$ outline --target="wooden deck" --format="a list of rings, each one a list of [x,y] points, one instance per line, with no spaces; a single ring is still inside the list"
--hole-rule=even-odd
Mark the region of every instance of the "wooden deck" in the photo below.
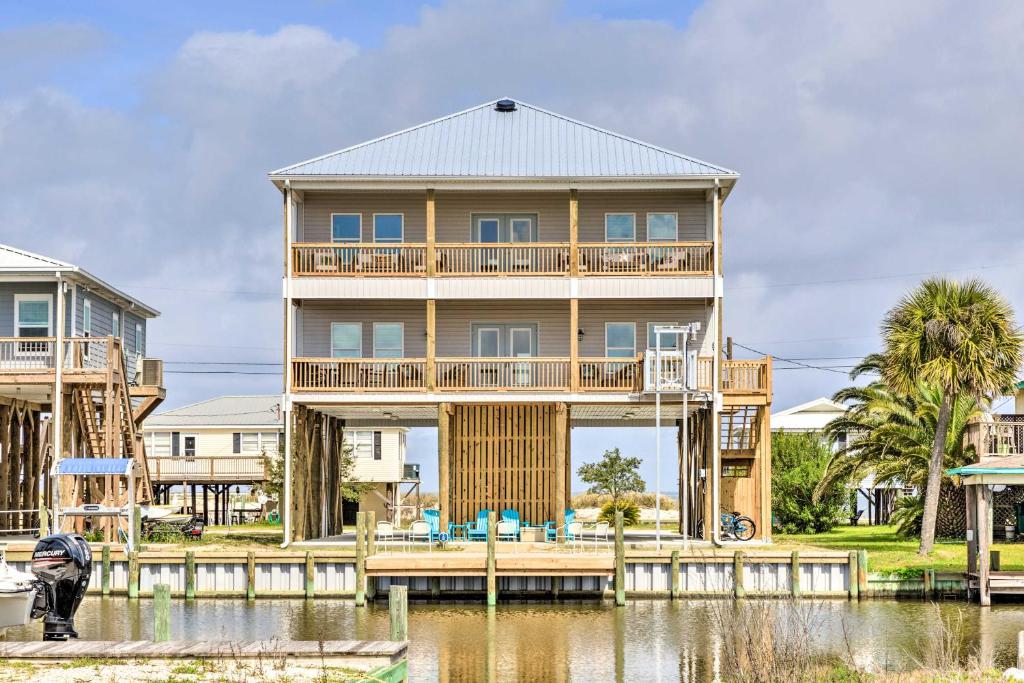
[[[204,457],[166,456],[157,457],[149,456],[148,460],[151,482],[160,484],[181,483],[209,484],[254,482],[264,481],[266,477],[266,459],[260,456],[234,456]]]

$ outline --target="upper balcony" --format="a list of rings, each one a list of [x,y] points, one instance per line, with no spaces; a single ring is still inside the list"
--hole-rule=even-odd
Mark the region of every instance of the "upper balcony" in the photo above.
[[[128,358],[124,356],[122,340],[116,337],[69,337],[64,339],[61,368],[64,382],[81,383],[97,383],[104,382],[108,373],[124,369],[126,382],[133,387],[163,387],[162,364],[158,359]],[[57,339],[53,337],[0,337],[0,384],[18,384],[51,383],[55,381],[57,362]]]

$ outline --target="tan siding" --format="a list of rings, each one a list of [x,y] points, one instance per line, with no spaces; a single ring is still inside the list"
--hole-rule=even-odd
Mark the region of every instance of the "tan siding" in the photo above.
[[[305,192],[303,218],[304,223],[302,241],[309,242],[331,242],[330,217],[331,213],[360,213],[362,217],[362,242],[373,242],[373,213],[404,213],[404,242],[426,242],[426,196],[424,192]]]
[[[373,357],[373,322],[404,322],[405,358],[421,358],[425,356],[426,306],[424,302],[390,302],[355,300],[339,301],[305,301],[302,310],[302,354],[307,357],[330,357],[330,326],[332,322],[363,322],[363,358]]]
[[[471,242],[472,232],[471,216],[475,213],[534,213],[538,215],[538,242],[569,242],[569,192],[439,192],[436,197],[437,242]]]
[[[580,192],[579,196],[579,242],[605,242],[604,222],[606,213],[636,213],[636,241],[647,241],[646,226],[647,212],[677,212],[679,241],[708,241],[706,202],[702,192],[658,191],[615,192]]]
[[[569,353],[569,302],[539,301],[515,301],[499,300],[486,302],[458,302],[438,301],[437,306],[437,357],[467,357],[472,355],[472,323],[536,323],[538,327],[538,357],[567,357]]]
[[[585,357],[605,357],[605,322],[634,322],[636,326],[636,340],[638,353],[646,347],[648,322],[668,322],[684,324],[692,322],[700,322],[702,328],[698,334],[702,347],[700,352],[703,356],[711,352],[710,344],[711,338],[707,335],[710,317],[710,308],[705,309],[703,301],[630,301],[614,300],[592,301],[580,301],[579,309],[580,327],[584,332],[584,338],[580,345],[580,356]]]

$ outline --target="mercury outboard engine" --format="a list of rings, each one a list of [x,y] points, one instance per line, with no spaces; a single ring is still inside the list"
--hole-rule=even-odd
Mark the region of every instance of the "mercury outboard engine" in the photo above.
[[[70,637],[77,638],[78,634],[74,629],[73,618],[85,594],[91,576],[92,564],[91,550],[85,539],[76,534],[58,534],[45,537],[37,543],[33,553],[31,571],[37,578],[37,593],[32,610],[32,618],[44,617],[43,640],[66,640]]]

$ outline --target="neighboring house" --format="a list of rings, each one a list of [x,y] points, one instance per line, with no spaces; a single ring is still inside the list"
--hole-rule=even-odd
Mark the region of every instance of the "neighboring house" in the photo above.
[[[15,514],[16,521],[0,520],[0,527],[38,525],[39,483],[55,460],[70,457],[133,457],[144,463],[139,424],[164,398],[161,361],[147,358],[147,323],[159,312],[75,265],[0,244],[0,435],[0,445],[8,475],[2,481],[15,483],[7,493],[5,510],[33,510],[28,516]],[[43,500],[48,507],[74,508],[85,502],[122,506],[128,494],[109,478],[79,494],[67,490],[64,500],[56,500],[54,487],[46,486]],[[141,500],[148,500],[148,475],[142,470]],[[21,429],[22,438],[10,438]],[[43,419],[56,414],[60,419]]]
[[[761,538],[769,535],[770,440],[767,435],[771,375],[769,359],[729,360],[722,356],[722,208],[738,177],[735,172],[520,102],[502,99],[272,172],[269,177],[283,195],[287,257],[284,273],[286,369],[284,403],[289,429],[286,542],[339,532],[342,506],[333,488],[322,486],[321,472],[331,470],[338,434],[378,424],[438,428],[440,522],[472,521],[481,509],[516,509],[523,521],[562,523],[570,499],[572,427],[649,427],[655,424],[654,378],[660,376],[664,424],[683,426],[684,388],[689,395],[688,433],[679,437],[679,467],[668,467],[666,478],[686,481],[688,533],[718,536],[718,509],[740,510],[757,521]],[[687,326],[688,336],[662,334],[663,366],[654,373],[655,326]]]
[[[375,511],[377,520],[391,521],[416,514],[419,509],[419,464],[406,464],[407,440],[408,427],[367,427],[348,430],[344,432],[345,443],[350,447],[353,460],[352,478],[356,481],[371,484],[370,490],[362,495],[358,506],[344,504],[344,524],[355,524],[355,511]]]
[[[845,406],[826,397],[821,397],[775,413],[771,417],[771,426],[773,431],[823,434],[826,424],[846,413]],[[870,524],[883,524],[888,523],[896,498],[902,493],[903,488],[901,484],[879,485],[875,483],[873,475],[868,475],[856,486],[858,519],[863,518]],[[838,450],[846,446],[851,435],[840,433],[831,443],[833,450]]]
[[[280,407],[281,395],[222,396],[152,415],[143,426],[155,498],[169,505],[174,488],[184,487],[183,504],[214,524],[227,523],[232,514],[231,491],[258,485],[266,479],[268,458],[276,457],[280,450],[283,428]],[[380,519],[390,519],[392,510],[403,500],[399,493],[400,483],[412,480],[405,468],[405,427],[379,427],[345,432],[355,459],[352,477],[374,485],[357,505],[346,505],[346,514],[353,518],[356,510],[376,510]]]

